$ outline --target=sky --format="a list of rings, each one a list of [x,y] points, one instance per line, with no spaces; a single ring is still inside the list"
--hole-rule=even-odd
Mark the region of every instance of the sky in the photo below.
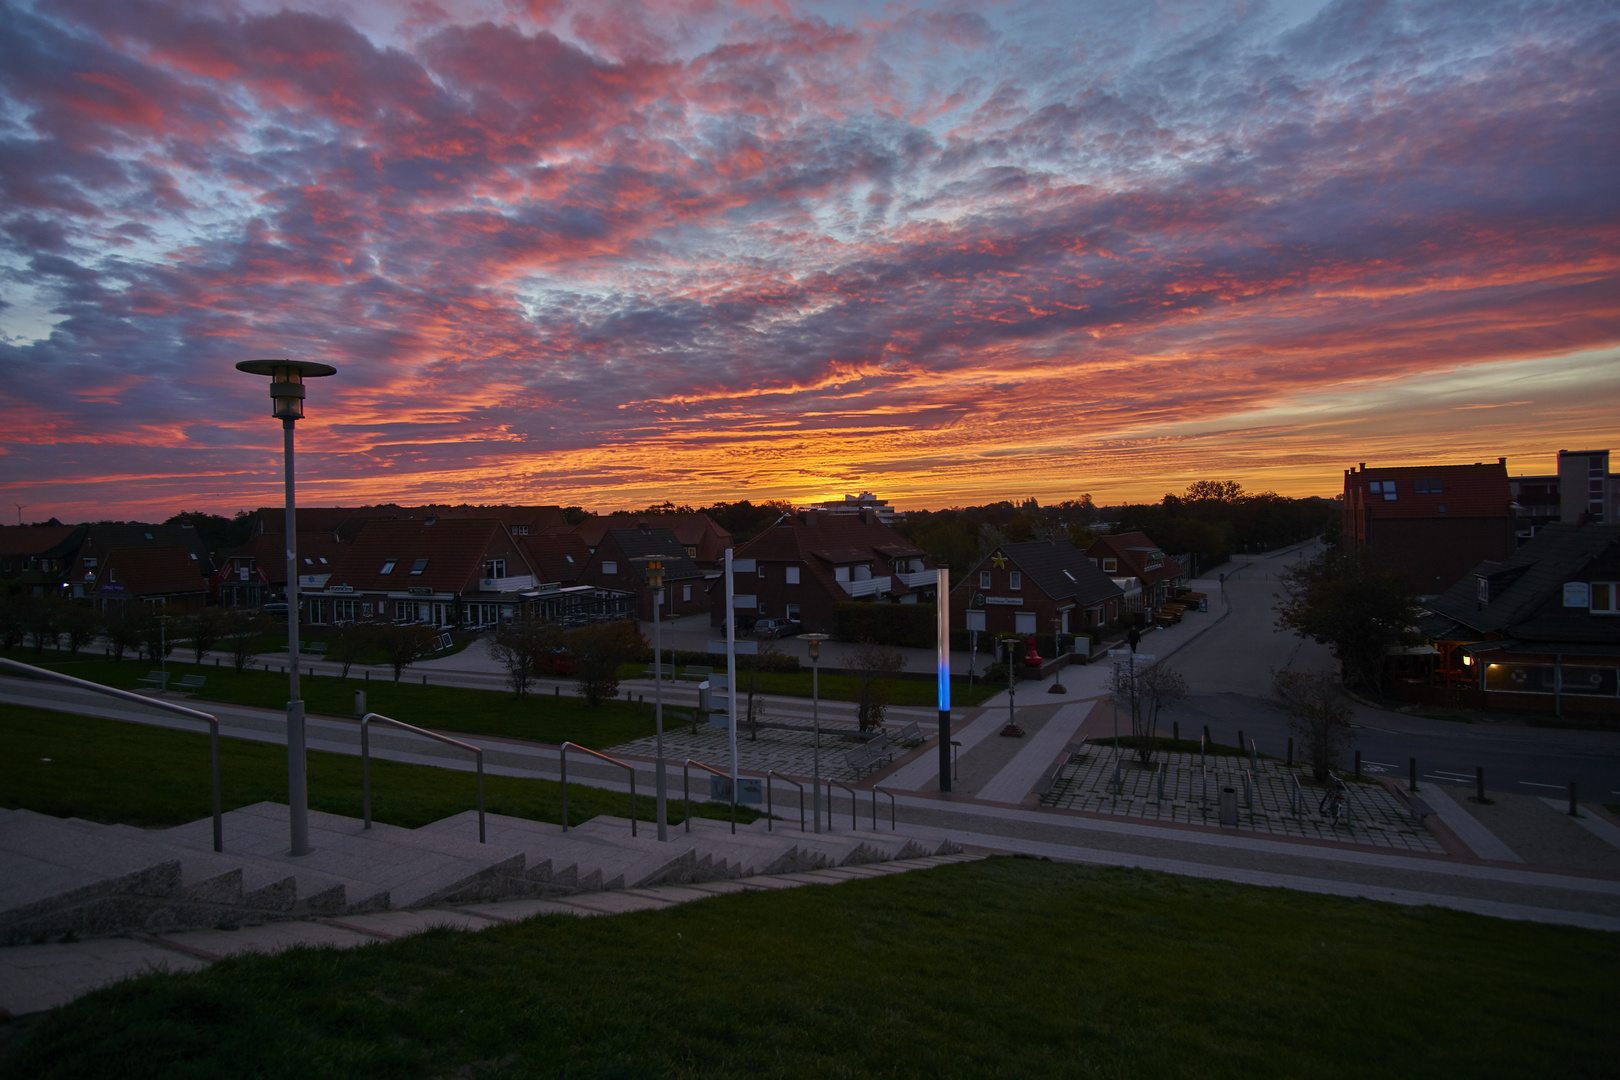
[[[141,518],[279,504],[283,446],[263,379],[234,370],[239,360],[287,356],[335,365],[337,376],[313,381],[297,436],[300,503],[553,502],[597,509],[744,498],[810,502],[868,489],[906,509],[1025,499],[1152,500],[1206,477],[1296,496],[1338,493],[1345,467],[1507,459],[1512,474],[1551,472],[1557,449],[1620,448],[1620,6],[1611,2],[1427,3],[1232,0],[928,3],[504,0],[170,3],[147,0],[0,0],[0,491],[4,520]]]

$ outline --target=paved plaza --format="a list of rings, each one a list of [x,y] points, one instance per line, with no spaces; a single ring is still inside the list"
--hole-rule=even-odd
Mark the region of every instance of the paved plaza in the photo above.
[[[1042,798],[1042,805],[1151,821],[1217,826],[1221,788],[1234,788],[1238,806],[1237,831],[1392,848],[1405,851],[1445,854],[1444,847],[1433,833],[1416,821],[1400,798],[1378,783],[1347,781],[1348,807],[1333,821],[1318,810],[1323,789],[1296,783],[1307,774],[1273,759],[1158,752],[1151,768],[1138,765],[1134,752],[1094,742],[1086,744],[1062,769],[1050,792]]]
[[[813,730],[798,730],[802,723],[794,717],[791,728],[762,726],[753,738],[747,726],[740,723],[737,738],[738,771],[758,776],[769,770],[800,779],[814,776],[816,740]],[[728,729],[702,724],[694,730],[691,724],[666,725],[664,736],[664,757],[676,771],[689,758],[728,772],[730,757]],[[841,737],[855,729],[841,726],[831,730],[823,726],[820,742],[820,776],[849,785],[873,773],[867,767],[860,778],[845,758],[864,745],[859,741]],[[655,738],[649,737],[615,745],[608,752],[616,756],[656,759]],[[897,744],[901,725],[884,725],[897,761],[908,750]],[[708,791],[708,781],[693,777],[693,792]],[[933,728],[923,731],[926,738],[934,736]]]

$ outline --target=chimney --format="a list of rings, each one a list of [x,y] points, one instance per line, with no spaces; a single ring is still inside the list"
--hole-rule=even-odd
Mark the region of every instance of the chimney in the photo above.
[[[867,509],[861,510],[861,517],[864,522],[869,525],[877,524],[877,515],[875,510]]]
[[[1365,473],[1366,469],[1366,463],[1362,462],[1363,463],[1359,463],[1359,470]]]
[[[1506,456],[1502,456],[1498,458],[1499,464],[1505,466],[1506,462]]]
[[[805,526],[812,527],[817,524],[817,514],[813,511],[806,511],[801,513],[800,517]]]

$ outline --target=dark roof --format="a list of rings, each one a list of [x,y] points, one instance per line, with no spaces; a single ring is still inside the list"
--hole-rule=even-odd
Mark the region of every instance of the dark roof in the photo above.
[[[606,533],[613,530],[647,527],[670,530],[682,545],[696,549],[695,559],[712,563],[722,558],[724,550],[732,545],[731,533],[704,513],[636,514],[617,513],[609,515],[589,517],[574,529],[588,546],[595,547]]]
[[[104,558],[117,549],[142,547],[179,545],[196,556],[203,573],[212,573],[214,567],[207,547],[193,526],[120,522],[96,522],[86,526],[84,537],[75,557],[76,566],[85,557]]]
[[[1123,564],[1121,568],[1148,584],[1181,576],[1185,572],[1178,560],[1166,554],[1144,532],[1135,531],[1101,536],[1084,551],[1088,557],[1115,557]],[[1156,552],[1164,558],[1162,564],[1151,569],[1147,568],[1148,556]]]
[[[1511,517],[1511,488],[1505,463],[1494,462],[1488,464],[1442,465],[1411,467],[1373,468],[1350,471],[1345,474],[1345,495],[1357,509],[1372,518],[1457,517]],[[1367,488],[1371,481],[1394,481],[1397,499],[1389,500],[1382,495],[1371,495]],[[1419,480],[1439,480],[1440,491],[1417,492],[1416,487]]]
[[[672,529],[653,529],[616,529],[607,531],[603,539],[609,540],[631,561],[629,567],[643,584],[647,578],[646,564],[634,560],[640,557],[657,555],[662,557],[665,581],[704,578],[704,572],[686,553],[684,545]]]
[[[436,592],[456,593],[476,589],[482,571],[482,560],[496,538],[505,531],[502,522],[492,519],[439,519],[430,525],[427,520],[383,519],[368,521],[350,544],[342,545],[328,585],[347,585],[358,591],[381,592],[403,592],[412,587],[427,587]],[[428,560],[420,573],[412,574],[413,564],[422,559]],[[391,572],[385,575],[380,572],[389,559],[395,562]]]
[[[1565,609],[1562,603],[1562,588],[1565,582],[1587,580],[1582,575],[1596,564],[1613,567],[1614,577],[1620,577],[1620,525],[1580,525],[1556,523],[1545,526],[1504,561],[1480,563],[1473,571],[1428,604],[1431,615],[1419,628],[1434,640],[1463,640],[1469,630],[1475,638],[1511,632],[1515,637],[1576,642],[1620,641],[1620,616],[1592,615],[1584,609]],[[1481,576],[1490,583],[1489,600],[1482,603],[1477,596]],[[1447,637],[1439,619],[1451,620],[1459,626]]]
[[[1085,553],[1066,541],[1034,541],[1030,542],[1003,544],[997,549],[1029,579],[1054,600],[1071,598],[1079,605],[1091,605],[1111,598],[1123,596],[1123,591],[1088,558]],[[973,580],[971,571],[964,585]],[[983,560],[973,571],[985,566]]]
[[[541,582],[573,583],[577,581],[591,557],[589,546],[570,526],[548,528],[528,534],[515,536],[514,540],[529,558]]]
[[[138,547],[113,549],[99,569],[96,588],[104,593],[112,592],[135,597],[170,595],[207,592],[210,585],[205,576],[207,564],[199,560],[195,553],[182,544],[152,544]]]
[[[0,526],[0,555],[42,556],[71,537],[77,531],[83,530],[83,526],[23,526]]]
[[[880,556],[886,560],[926,557],[926,553],[886,525],[854,515],[803,512],[784,515],[774,524],[739,549],[736,557],[775,561],[809,561],[813,559],[832,565],[871,561]]]

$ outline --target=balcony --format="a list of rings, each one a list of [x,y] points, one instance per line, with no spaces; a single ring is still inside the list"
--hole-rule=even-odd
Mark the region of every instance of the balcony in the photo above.
[[[891,585],[891,579],[888,575],[857,581],[841,581],[837,583],[842,586],[851,598],[858,598],[884,594],[890,591]]]
[[[931,587],[937,583],[938,573],[934,568],[925,570],[895,574],[894,577],[910,588]]]
[[[479,579],[479,588],[482,592],[505,593],[534,589],[536,585],[533,575],[514,575],[510,576]]]

